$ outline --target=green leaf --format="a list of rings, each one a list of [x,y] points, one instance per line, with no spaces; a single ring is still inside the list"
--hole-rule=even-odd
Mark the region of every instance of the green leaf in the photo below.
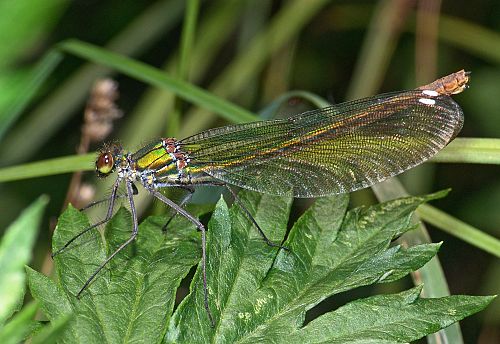
[[[26,209],[22,213],[9,227],[6,231],[0,244],[0,326],[18,309],[22,302],[25,292],[25,284],[24,265],[30,262],[32,248],[37,235],[40,221],[45,207],[48,201],[47,196],[42,196]]]
[[[247,295],[256,289],[265,277],[267,272],[272,266],[278,249],[265,244],[255,228],[251,224],[246,216],[239,207],[233,207],[230,211],[222,199],[215,210],[209,225],[207,269],[210,307],[215,319],[223,320],[228,315],[238,311],[239,305],[239,298],[242,294]],[[202,338],[208,339],[217,337],[210,323],[203,305],[203,293],[201,275],[201,271],[199,267],[191,285],[191,293],[178,308],[171,322],[167,338],[168,342],[198,342]],[[253,193],[243,193],[240,198],[257,222],[263,229],[270,240],[279,243],[285,235],[287,226],[289,209],[291,204],[291,199]],[[222,322],[218,327],[223,326]]]
[[[203,342],[234,342],[245,343],[286,341],[290,343],[339,341],[393,343],[403,338],[416,339],[438,330],[482,308],[492,299],[462,296],[437,299],[418,299],[419,288],[397,294],[358,300],[316,319],[304,326],[305,313],[326,298],[364,285],[394,281],[421,267],[434,256],[440,244],[427,244],[406,248],[390,245],[394,238],[413,228],[410,219],[415,209],[424,202],[443,196],[445,191],[427,196],[403,198],[368,208],[359,208],[347,211],[348,199],[346,195],[318,199],[294,224],[284,244],[289,250],[280,249],[266,245],[240,206],[228,207],[222,198],[218,203],[208,225],[207,266],[209,305],[217,326],[211,327],[203,302],[204,297],[201,270],[199,265],[191,284],[191,291],[173,313],[175,293],[180,281],[200,258],[200,235],[186,219],[176,216],[166,235],[160,231],[166,220],[162,217],[150,217],[140,225],[138,239],[114,258],[78,300],[74,296],[103,260],[131,235],[131,219],[127,211],[121,208],[110,222],[102,236],[95,230],[84,234],[56,258],[57,284],[32,270],[28,270],[31,292],[49,319],[54,322],[73,312],[60,342],[131,341],[194,343]],[[281,243],[287,231],[291,199],[242,191],[238,197],[273,242]],[[89,225],[87,217],[70,207],[60,218],[54,236],[53,245],[54,251]],[[402,328],[395,322],[399,319],[414,325]],[[344,325],[335,325],[332,320],[341,318]],[[341,331],[329,330],[334,326],[343,326]],[[370,316],[378,322],[368,321],[363,315]]]
[[[73,338],[65,332],[66,328],[70,323],[74,316],[70,302],[60,287],[47,277],[26,266],[28,282],[31,293],[34,298],[40,301],[42,310],[51,321],[50,325],[37,332],[32,339],[32,343],[50,343],[59,340],[63,341],[64,339],[68,340]]]
[[[54,321],[52,321],[50,325],[45,327],[41,330],[32,338],[31,343],[34,344],[48,344],[57,342],[62,336],[66,328],[73,316],[72,314],[68,314],[60,317]]]
[[[412,228],[410,219],[413,212],[420,203],[443,196],[444,192],[424,197],[405,198],[373,207],[356,209],[346,213],[347,197],[343,195],[319,199],[294,225],[285,244],[291,251],[280,250],[264,245],[258,237],[251,239],[255,230],[237,207],[228,210],[224,202],[219,203],[209,224],[208,271],[209,305],[215,319],[216,328],[211,328],[203,306],[201,272],[197,271],[192,283],[192,292],[180,305],[172,318],[165,342],[230,342],[247,343],[288,341],[303,325],[306,312],[327,297],[364,285],[395,280],[422,266],[434,256],[439,245],[421,245],[405,249],[398,246],[390,247],[391,240]],[[283,216],[277,208],[287,209],[289,200],[275,197],[244,193],[242,199],[256,217],[257,221],[277,242],[280,238],[275,231],[282,233],[287,223],[287,216]],[[420,337],[442,328],[436,325],[431,331],[418,333]],[[301,338],[297,343],[310,342]]]
[[[291,334],[287,339],[286,343],[298,343],[302,342],[315,343],[358,343],[362,342],[387,343],[405,343],[419,339],[426,333],[432,333],[483,309],[491,302],[494,297],[462,296],[451,296],[439,298],[427,299],[418,297],[423,287],[419,286],[398,294],[386,295],[379,295],[355,301],[348,304],[313,321],[303,328]]]
[[[91,44],[76,40],[67,40],[59,44],[60,50],[80,57],[112,68],[136,79],[157,87],[161,89],[173,92],[180,97],[197,105],[218,113],[224,118],[233,122],[252,121],[256,119],[253,114],[242,108],[210,93],[201,88],[170,76],[166,74],[163,70],[155,68],[124,56],[103,49]]]
[[[26,271],[28,280],[28,284],[32,295],[35,299],[40,301],[40,305],[42,310],[49,320],[53,320],[71,313],[72,311],[70,303],[60,288],[50,279],[44,275],[26,266]]]
[[[122,207],[106,227],[104,244],[99,232],[95,230],[87,233],[55,258],[55,266],[59,280],[57,284],[46,277],[32,271],[28,271],[31,292],[48,318],[54,320],[73,312],[74,316],[65,328],[60,342],[102,342],[141,341],[148,337],[151,342],[157,342],[164,336],[165,327],[174,306],[176,289],[194,264],[198,262],[200,255],[199,234],[187,220],[176,217],[172,222],[170,231],[165,235],[160,231],[166,219],[159,217],[150,217],[140,225],[137,240],[112,260],[83,294],[79,301],[75,296],[87,279],[111,252],[131,234],[131,222],[129,213]],[[89,222],[85,215],[70,206],[60,217],[53,239],[53,247],[54,251],[88,226]]]
[[[31,329],[31,325],[33,324],[33,319],[35,315],[38,308],[37,303],[32,303],[25,307],[10,320],[4,327],[0,328],[0,343],[5,344],[14,344],[18,343],[27,336]]]

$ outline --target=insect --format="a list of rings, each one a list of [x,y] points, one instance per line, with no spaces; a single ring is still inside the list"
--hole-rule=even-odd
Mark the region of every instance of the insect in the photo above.
[[[193,192],[197,185],[225,185],[238,200],[230,185],[269,194],[308,198],[349,192],[367,187],[403,172],[429,159],[450,142],[461,130],[463,123],[463,111],[450,96],[461,92],[467,87],[469,73],[462,70],[414,90],[387,93],[307,112],[288,118],[233,125],[208,130],[184,139],[161,138],[134,152],[127,152],[118,144],[105,145],[95,162],[97,175],[104,177],[116,172],[117,176],[108,199],[109,205],[105,218],[84,230],[56,251],[53,256],[61,252],[81,235],[111,220],[119,186],[124,183],[133,221],[131,236],[105,260],[88,279],[76,296],[81,294],[104,266],[136,237],[138,232],[138,220],[133,197],[137,192],[135,183],[140,184],[152,195],[192,222],[201,231],[202,245],[202,270],[205,306],[210,322],[214,324],[208,301],[206,265],[206,232],[203,224],[183,208],[189,196],[177,204],[159,192],[164,187],[178,187]],[[281,246],[270,242],[246,208],[242,207],[267,243],[274,246]]]

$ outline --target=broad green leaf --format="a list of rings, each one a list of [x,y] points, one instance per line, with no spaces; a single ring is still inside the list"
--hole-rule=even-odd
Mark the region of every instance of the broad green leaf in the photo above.
[[[241,209],[237,206],[229,210],[222,199],[215,210],[209,225],[208,256],[208,267],[207,271],[210,307],[216,322],[222,322],[226,318],[226,314],[234,316],[239,307],[241,295],[247,296],[259,287],[267,272],[272,267],[278,248],[267,246]],[[203,338],[207,340],[217,337],[218,328],[225,325],[220,323],[216,329],[212,329],[206,312],[203,306],[203,293],[200,267],[191,284],[191,293],[178,308],[171,322],[166,341],[173,342],[198,342]],[[243,193],[241,199],[269,238],[276,243],[280,243],[286,232],[291,199],[252,193]]]
[[[224,202],[219,203],[209,224],[208,273],[209,303],[216,322],[215,328],[211,328],[203,306],[203,298],[200,270],[196,274],[191,286],[192,292],[177,309],[172,318],[166,338],[166,342],[190,343],[195,342],[209,342],[248,343],[286,341],[303,326],[305,312],[329,296],[372,283],[393,281],[424,265],[436,252],[439,246],[434,244],[417,246],[406,249],[396,246],[390,247],[391,240],[412,228],[410,217],[419,204],[437,197],[442,197],[444,192],[424,197],[405,198],[366,209],[362,208],[346,212],[348,198],[344,195],[320,199],[296,222],[284,244],[291,251],[279,250],[250,239],[255,231],[237,207],[228,210]],[[257,211],[257,220],[261,227],[270,231],[286,227],[287,217],[280,217],[275,208],[281,203],[279,198],[266,196],[250,196],[245,192],[244,201],[253,200],[248,206],[257,205],[251,212]],[[436,325],[431,331],[417,333],[421,337],[442,328]],[[277,252],[276,256],[266,253]]]
[[[394,281],[421,267],[434,256],[440,244],[428,244],[405,248],[390,244],[394,238],[413,228],[410,219],[417,206],[445,194],[441,192],[429,196],[404,198],[366,208],[359,208],[347,211],[348,199],[346,195],[318,199],[294,224],[284,244],[289,250],[279,249],[265,244],[254,226],[238,204],[229,209],[223,199],[218,202],[208,226],[207,271],[210,309],[214,317],[216,327],[211,327],[203,302],[203,288],[200,264],[191,283],[191,292],[181,303],[172,315],[175,294],[180,281],[200,258],[199,234],[185,218],[175,218],[166,235],[160,231],[165,219],[161,217],[150,217],[140,225],[138,240],[115,257],[78,300],[74,296],[99,264],[130,236],[131,226],[130,214],[122,208],[109,223],[103,235],[96,230],[85,234],[55,259],[59,284],[29,269],[30,290],[49,319],[55,323],[65,315],[74,313],[59,342],[127,342],[131,341],[193,343],[207,342],[246,343],[286,341],[290,343],[333,341],[337,339],[360,343],[395,343],[402,338],[421,338],[483,308],[492,299],[462,296],[437,299],[418,299],[419,288],[393,295],[378,296],[356,301],[318,318],[304,326],[305,313],[327,297],[365,285]],[[291,199],[242,191],[238,197],[273,242],[280,243],[286,235]],[[88,225],[87,217],[70,207],[60,218],[54,237],[54,250]],[[399,318],[416,323],[407,332],[396,325],[397,316],[389,313],[399,305]],[[350,325],[341,331],[322,331],[317,328],[334,326],[330,319],[339,319]],[[369,311],[384,333],[384,337],[362,316]],[[419,324],[411,319],[426,319]]]
[[[379,295],[354,301],[313,321],[303,328],[289,335],[285,343],[342,343],[372,342],[377,343],[405,343],[416,340],[422,337],[422,333],[432,333],[483,309],[491,302],[494,297],[465,296],[461,295],[427,299],[418,297],[423,287],[419,286],[398,294],[386,295]]]
[[[46,326],[35,334],[32,338],[32,343],[51,343],[63,337],[68,338],[67,334],[64,332],[74,315],[69,300],[57,284],[44,275],[26,266],[26,271],[28,278],[28,282],[31,293],[34,298],[41,301],[41,308],[43,312],[51,321],[50,325]]]
[[[68,299],[59,286],[48,277],[26,266],[26,272],[28,280],[28,284],[32,296],[37,300],[39,300],[40,307],[43,312],[51,321],[68,314],[72,313],[71,305]]]
[[[59,342],[75,343],[144,341],[147,337],[149,342],[158,342],[164,335],[166,325],[174,305],[176,289],[194,264],[198,262],[200,255],[200,248],[198,234],[192,225],[185,219],[175,218],[167,235],[163,234],[161,229],[166,220],[162,217],[150,217],[140,225],[137,240],[119,254],[97,277],[78,300],[75,296],[87,279],[111,252],[131,235],[131,220],[128,212],[122,208],[106,227],[104,244],[98,230],[88,232],[67,249],[54,258],[58,280],[57,284],[46,277],[34,272],[29,272],[31,292],[48,318],[53,321],[72,312],[74,316],[64,330],[63,335]],[[54,251],[90,224],[86,216],[70,206],[60,217],[53,239]]]
[[[0,326],[17,310],[22,302],[25,292],[25,282],[24,265],[28,264],[31,258],[31,251],[38,232],[39,224],[43,215],[43,211],[48,201],[47,196],[42,196],[23,212],[7,229],[0,243]]]

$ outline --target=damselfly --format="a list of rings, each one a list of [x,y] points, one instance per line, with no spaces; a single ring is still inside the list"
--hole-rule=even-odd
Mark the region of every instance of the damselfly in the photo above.
[[[349,192],[367,187],[403,172],[429,159],[450,142],[462,128],[463,112],[450,96],[461,92],[467,87],[468,73],[462,70],[414,90],[387,93],[303,113],[289,118],[234,125],[208,130],[185,139],[161,138],[132,153],[115,144],[105,145],[96,160],[96,171],[102,178],[116,171],[117,176],[108,199],[109,205],[105,218],[83,231],[56,251],[54,255],[60,253],[81,235],[109,221],[112,217],[119,186],[124,183],[134,225],[130,237],[111,254],[89,278],[78,293],[82,293],[99,272],[111,259],[136,238],[138,231],[138,220],[133,198],[137,191],[134,183],[139,183],[152,195],[192,222],[201,231],[202,245],[202,270],[205,306],[210,322],[214,323],[208,304],[206,265],[206,239],[205,226],[183,208],[186,198],[177,205],[158,190],[168,187],[178,187],[193,192],[196,186],[225,185],[238,200],[230,185],[269,194],[299,197],[316,197]],[[242,207],[268,244],[278,246],[270,242],[248,211]]]

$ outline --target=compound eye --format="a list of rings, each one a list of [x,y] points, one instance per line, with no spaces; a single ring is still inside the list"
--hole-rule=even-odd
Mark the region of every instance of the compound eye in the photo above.
[[[98,157],[96,161],[96,170],[100,176],[105,176],[112,172],[114,169],[114,160],[113,155],[109,152],[105,152],[107,153],[101,153]]]

